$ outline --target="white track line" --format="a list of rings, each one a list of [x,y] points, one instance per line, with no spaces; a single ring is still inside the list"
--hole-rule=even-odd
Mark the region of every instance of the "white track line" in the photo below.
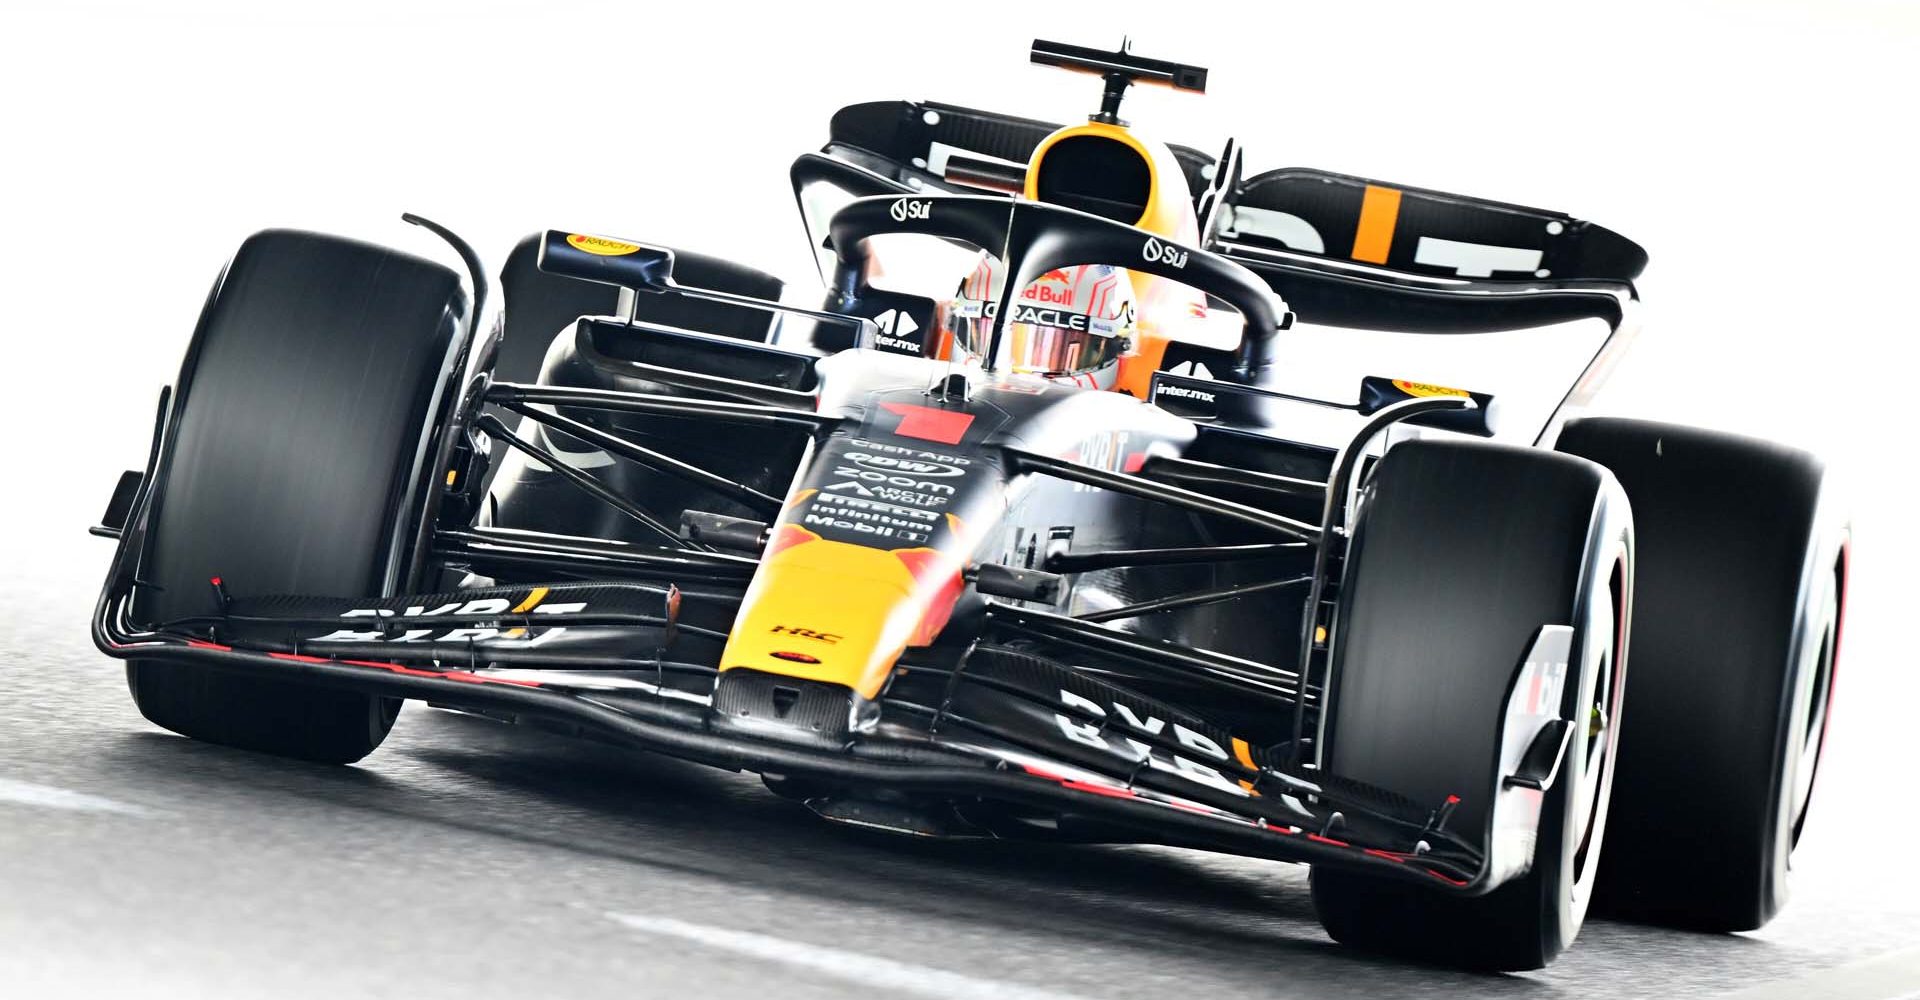
[[[150,811],[141,807],[102,797],[50,786],[4,778],[0,778],[0,803],[70,811],[110,813],[135,816],[149,816]]]
[[[849,951],[663,917],[608,913],[607,917],[635,931],[674,937],[706,946],[792,966],[860,984],[866,992],[879,994],[891,991],[938,999],[994,997],[1009,1000],[1077,1000],[1073,995],[969,976]]]

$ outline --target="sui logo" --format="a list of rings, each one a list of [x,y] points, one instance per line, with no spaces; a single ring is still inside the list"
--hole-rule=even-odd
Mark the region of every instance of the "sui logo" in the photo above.
[[[1175,268],[1184,268],[1189,258],[1189,252],[1172,245],[1164,244],[1156,238],[1149,237],[1142,249],[1142,256],[1145,261],[1165,263]]]
[[[933,205],[930,201],[899,198],[890,205],[889,213],[892,219],[897,222],[929,219]]]

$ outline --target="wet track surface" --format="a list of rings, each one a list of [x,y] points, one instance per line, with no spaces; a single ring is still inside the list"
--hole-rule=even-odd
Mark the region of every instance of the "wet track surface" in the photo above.
[[[1869,793],[1886,761],[1852,761],[1836,749],[1787,913],[1760,935],[1703,936],[1591,921],[1573,950],[1544,974],[1484,977],[1383,961],[1334,946],[1314,922],[1303,868],[1168,849],[919,841],[831,826],[763,790],[756,778],[512,728],[410,704],[384,747],[353,769],[300,764],[189,742],[146,725],[128,699],[119,664],[96,653],[83,631],[93,588],[92,565],[60,568],[55,579],[0,578],[6,618],[0,649],[0,995],[270,996],[626,997],[697,991],[702,997],[879,995],[1072,997],[1273,996],[1514,996],[1819,995],[1809,989],[1891,953],[1904,986],[1830,995],[1895,998],[1920,990],[1920,916],[1910,864],[1855,818],[1879,819]],[[60,548],[105,562],[108,543]]]

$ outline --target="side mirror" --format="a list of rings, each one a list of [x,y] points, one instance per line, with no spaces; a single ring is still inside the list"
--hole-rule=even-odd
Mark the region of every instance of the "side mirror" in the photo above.
[[[1444,410],[1407,417],[1407,423],[1453,430],[1485,437],[1494,436],[1498,426],[1498,411],[1495,397],[1489,394],[1402,379],[1368,376],[1362,379],[1360,398],[1356,411],[1365,417],[1389,406],[1415,398],[1441,396],[1469,397],[1476,405],[1473,409]]]
[[[675,255],[671,249],[590,235],[548,229],[540,247],[536,266],[542,272],[629,289],[659,292],[670,288]]]

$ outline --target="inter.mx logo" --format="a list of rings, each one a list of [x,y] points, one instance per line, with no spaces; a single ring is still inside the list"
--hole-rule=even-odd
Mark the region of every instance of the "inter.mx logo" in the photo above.
[[[1172,384],[1164,384],[1157,385],[1156,390],[1159,395],[1196,400],[1211,404],[1216,402],[1216,396],[1210,392]]]
[[[877,331],[875,345],[881,348],[918,354],[922,352],[922,342],[910,336],[919,329],[919,325],[907,311],[898,309],[888,309],[873,318]]]

